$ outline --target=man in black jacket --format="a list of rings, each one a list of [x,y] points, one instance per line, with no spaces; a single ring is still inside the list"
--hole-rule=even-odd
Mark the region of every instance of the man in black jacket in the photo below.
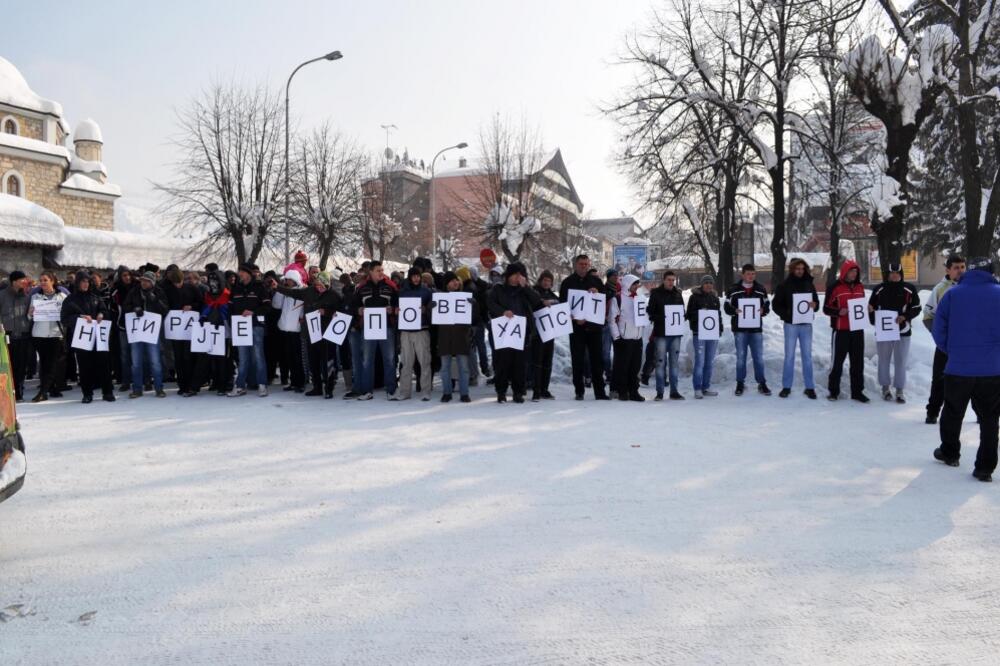
[[[669,369],[670,400],[684,400],[683,395],[679,393],[678,376],[678,359],[682,335],[666,336],[666,306],[684,306],[682,291],[676,286],[676,274],[670,270],[664,272],[662,284],[651,291],[647,307],[647,311],[652,327],[651,344],[653,348],[652,355],[656,378],[656,400],[662,400],[666,386],[667,368]]]
[[[730,315],[736,350],[736,366],[737,377],[736,396],[744,393],[748,347],[753,360],[755,379],[758,385],[758,391],[764,395],[772,395],[766,381],[763,353],[762,320],[759,326],[747,327],[739,326],[739,314],[741,307],[747,305],[742,301],[751,300],[759,301],[760,320],[769,313],[769,301],[766,290],[760,283],[755,280],[756,270],[752,264],[745,264],[741,271],[741,280],[732,285],[727,292],[724,307],[726,313]]]
[[[143,393],[143,375],[144,359],[148,362],[152,372],[156,397],[166,397],[163,387],[163,376],[159,341],[154,343],[136,342],[129,343],[131,360],[132,390],[129,398],[140,398]],[[132,313],[141,318],[148,311],[162,316],[167,314],[168,308],[163,291],[156,286],[156,275],[148,271],[141,276],[139,288],[134,288],[127,293],[122,308],[124,313]]]
[[[160,284],[170,311],[177,310],[183,311],[200,310],[203,302],[201,290],[189,283],[185,282],[183,273],[176,266],[172,266],[167,269],[164,279]],[[194,388],[191,384],[193,377],[193,357],[190,351],[190,341],[184,340],[172,340],[167,343],[172,352],[172,360],[179,394],[183,395]]]
[[[604,368],[602,354],[603,325],[581,320],[574,320],[570,341],[573,381],[577,400],[583,400],[585,391],[584,375],[587,359],[592,370],[592,383],[596,400],[609,400],[605,390],[605,383],[603,374],[600,370]],[[590,275],[590,260],[588,256],[581,254],[574,259],[574,272],[562,281],[560,288],[560,300],[567,303],[569,290],[580,290],[595,293],[603,291],[604,286],[598,277]]]
[[[267,325],[266,317],[271,310],[271,295],[263,283],[257,280],[252,267],[248,265],[241,265],[238,270],[236,283],[231,289],[229,312],[231,316],[252,316],[252,328],[253,346],[237,346],[238,366],[234,389],[227,395],[233,397],[245,394],[251,367],[259,396],[264,397],[268,395],[268,369],[265,352]]]
[[[381,261],[372,261],[368,266],[368,279],[358,286],[353,297],[353,306],[356,318],[362,332],[365,308],[385,308],[388,320],[386,323],[387,335],[385,340],[368,340],[362,338],[362,372],[353,374],[357,386],[358,400],[371,400],[373,396],[375,364],[375,353],[381,352],[383,367],[383,379],[388,398],[392,398],[396,390],[395,347],[396,329],[391,324],[394,312],[398,307],[398,287],[386,277]]]
[[[24,272],[16,270],[9,274],[9,285],[0,292],[0,319],[8,337],[11,363],[15,390],[15,398],[18,402],[23,399],[23,393],[27,370],[33,354],[32,341],[32,322],[27,315],[30,305],[30,280]]]
[[[785,398],[790,395],[794,377],[796,345],[800,349],[805,395],[810,399],[816,399],[811,348],[812,350],[813,323],[794,323],[795,294],[807,294],[810,298],[807,306],[800,305],[807,313],[810,309],[814,314],[819,308],[818,296],[808,264],[799,257],[789,262],[789,273],[785,281],[774,290],[773,310],[784,321],[784,360],[782,386],[779,396]]]
[[[527,272],[523,264],[516,262],[509,264],[504,274],[504,283],[494,286],[489,293],[488,306],[490,318],[522,316],[526,321],[523,350],[510,348],[496,349],[494,356],[495,386],[498,403],[505,403],[508,384],[512,390],[514,403],[523,403],[526,391],[525,373],[526,369],[525,350],[530,349],[534,326],[533,312],[543,307],[540,296],[532,289],[527,287]]]
[[[900,339],[896,341],[877,341],[878,367],[878,376],[884,400],[891,401],[893,397],[890,385],[890,362],[894,367],[894,375],[892,384],[896,389],[895,399],[897,403],[905,404],[906,367],[912,333],[911,321],[921,313],[922,309],[916,287],[911,284],[903,281],[903,271],[900,263],[889,264],[887,280],[874,289],[869,301],[870,321],[874,323],[876,310],[890,310],[898,313],[896,320],[900,329]]]

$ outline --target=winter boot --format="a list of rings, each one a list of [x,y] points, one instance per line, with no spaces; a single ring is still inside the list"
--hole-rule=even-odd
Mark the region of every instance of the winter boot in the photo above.
[[[949,466],[954,467],[958,467],[960,463],[958,459],[945,458],[941,448],[936,448],[933,452],[933,457],[937,460]]]
[[[903,389],[898,389],[896,393],[896,397],[895,399],[896,403],[901,404],[905,404],[906,402]]]
[[[735,391],[735,395],[739,396],[743,395],[745,388],[744,383],[742,382],[737,382],[736,388]]]
[[[662,401],[664,396],[663,392],[662,391],[658,391],[655,396],[654,400],[657,401]]]
[[[972,473],[973,477],[982,482],[992,482],[992,477],[990,473],[983,471],[974,470]]]
[[[782,388],[780,392],[779,393],[779,397],[782,398],[786,398],[790,396],[791,390],[792,389],[786,388]]]
[[[685,400],[685,397],[677,391],[670,391],[670,400],[681,401]]]
[[[859,393],[851,396],[852,400],[862,403],[869,403],[870,399],[863,393]]]
[[[804,394],[808,399],[815,400],[817,399],[817,395],[815,390],[813,389],[805,389]]]
[[[768,396],[772,395],[771,391],[765,382],[761,382],[758,386],[758,392],[763,395]]]
[[[700,400],[704,398],[704,393],[700,390],[696,390],[694,393],[695,400],[696,399]]]
[[[882,396],[885,401],[893,401],[893,396],[891,390],[889,386],[882,386]]]

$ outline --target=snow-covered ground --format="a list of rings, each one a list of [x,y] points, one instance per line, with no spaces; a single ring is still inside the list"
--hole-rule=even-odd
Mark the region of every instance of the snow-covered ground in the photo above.
[[[689,400],[683,403],[579,403],[559,384],[555,403],[497,405],[484,388],[474,390],[475,404],[352,402],[288,396],[143,400],[79,405],[78,395],[19,408],[28,450],[29,476],[22,492],[0,507],[0,659],[5,664],[554,664],[994,663],[1000,587],[998,489],[970,478],[972,449],[958,471],[931,460],[938,430],[922,423],[929,341],[921,327],[914,344],[915,383],[909,405],[807,402],[798,387],[792,398],[732,395],[730,378],[714,400]],[[968,444],[979,435],[973,418],[964,429]],[[823,355],[822,325],[817,330],[817,355]]]

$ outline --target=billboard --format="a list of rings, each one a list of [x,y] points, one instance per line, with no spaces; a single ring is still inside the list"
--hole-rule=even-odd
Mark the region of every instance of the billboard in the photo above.
[[[901,261],[901,265],[903,270],[904,280],[915,283],[919,280],[918,263],[918,253],[914,250],[910,250],[903,254]],[[883,281],[883,277],[880,265],[880,257],[877,249],[869,250],[869,281],[872,283],[878,283]]]
[[[613,258],[612,267],[622,276],[629,274],[634,275],[644,281],[652,281],[655,277],[654,272],[647,269],[650,258],[650,246],[644,245],[615,245],[613,251]]]

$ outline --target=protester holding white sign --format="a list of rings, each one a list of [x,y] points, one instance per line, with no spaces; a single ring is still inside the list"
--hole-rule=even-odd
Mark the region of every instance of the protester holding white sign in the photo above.
[[[527,287],[527,271],[523,264],[514,261],[505,270],[503,284],[495,286],[489,293],[488,305],[495,348],[494,358],[495,386],[498,403],[505,403],[508,386],[512,389],[514,403],[524,403],[526,390],[524,345],[533,328],[533,312],[544,307],[536,291]]]
[[[621,278],[621,293],[611,300],[607,318],[613,341],[614,349],[612,372],[612,390],[617,392],[619,400],[641,402],[645,400],[639,392],[639,378],[645,329],[637,320],[635,302],[637,298],[637,291],[641,285],[638,277],[630,274]]]
[[[722,321],[720,313],[721,303],[715,292],[714,276],[706,275],[701,278],[699,287],[692,290],[688,300],[686,317],[692,329],[694,354],[693,381],[694,395],[696,399],[718,396],[718,392],[711,389],[713,364],[722,330]]]
[[[819,300],[809,265],[802,258],[796,258],[789,262],[788,275],[783,283],[774,290],[773,311],[783,320],[784,348],[784,361],[780,397],[786,398],[790,395],[794,380],[796,350],[797,346],[801,357],[802,375],[805,388],[804,393],[809,399],[816,399],[812,356],[813,322],[815,314],[819,306]]]
[[[533,337],[531,345],[532,395],[531,402],[537,402],[543,399],[555,399],[549,389],[551,379],[555,342],[555,338],[572,334],[572,323],[569,303],[559,303],[558,295],[553,292],[554,276],[549,270],[542,270],[534,287],[543,307],[533,313],[535,329],[538,335]]]
[[[878,375],[884,401],[891,401],[894,397],[890,387],[896,388],[895,401],[900,404],[905,403],[906,370],[912,333],[911,321],[921,313],[922,309],[916,286],[904,281],[902,264],[892,262],[887,268],[885,281],[874,289],[869,301],[874,326],[878,358]],[[894,370],[892,378],[890,374],[890,363]]]
[[[301,324],[304,314],[302,301],[276,291],[272,297],[272,307],[280,310],[277,327],[282,340],[282,367],[287,369],[289,383],[284,390],[300,393],[304,392],[305,378],[303,362],[303,343],[301,335]],[[291,289],[303,287],[301,272],[290,267],[283,275],[280,287]]]
[[[353,310],[360,319],[363,334],[362,349],[362,367],[360,373],[356,367],[354,373],[355,391],[359,393],[358,400],[369,400],[373,398],[375,364],[376,353],[381,355],[383,366],[383,382],[388,398],[392,398],[397,389],[395,366],[396,361],[395,348],[396,336],[393,321],[398,303],[397,287],[385,274],[381,261],[372,261],[369,266],[368,279],[358,286],[353,298]]]
[[[582,254],[574,257],[573,272],[561,282],[559,294],[562,302],[569,303],[573,318],[573,332],[570,336],[570,346],[574,389],[577,400],[582,400],[585,393],[585,377],[588,360],[595,399],[602,400],[609,399],[605,391],[603,350],[604,320],[605,309],[595,320],[587,317],[598,303],[597,297],[599,293],[603,298],[605,286],[598,277],[590,273],[590,258]]]
[[[173,363],[177,385],[178,393],[183,395],[190,391],[194,373],[194,359],[190,347],[192,325],[198,321],[203,304],[202,291],[193,284],[185,280],[182,272],[175,267],[166,271],[165,279],[160,284],[169,309],[163,321],[164,336],[173,355]]]
[[[433,380],[432,367],[430,323],[432,304],[432,291],[422,284],[422,271],[414,266],[409,269],[406,281],[401,289],[398,301],[399,307],[398,321],[400,332],[400,361],[401,365],[399,383],[394,397],[400,400],[410,399],[412,394],[412,381],[415,370],[419,369],[416,385],[423,401],[430,401]]]
[[[456,369],[460,400],[463,404],[471,402],[469,391],[470,376],[469,363],[469,356],[471,345],[471,324],[456,322],[437,326],[437,345],[441,366],[440,374],[442,389],[441,402],[446,403],[452,401],[453,385],[453,363]],[[443,279],[447,293],[462,297],[469,295],[461,291],[462,283],[455,273],[449,271],[444,274]],[[468,303],[474,315],[479,315],[475,303]],[[430,390],[429,383],[431,379],[422,380],[428,394]],[[428,369],[427,373],[430,377],[429,358],[427,364]],[[425,367],[421,360],[421,370]]]
[[[32,328],[33,346],[39,357],[38,366],[40,382],[39,391],[32,401],[37,402],[47,400],[49,396],[62,397],[55,384],[55,377],[62,375],[59,367],[64,338],[59,313],[66,296],[55,287],[59,283],[54,273],[46,271],[39,278],[40,291],[32,295],[27,316],[33,321]],[[57,314],[53,320],[50,315],[54,310]],[[35,318],[35,312],[39,313],[40,319]]]
[[[221,270],[207,271],[207,290],[203,296],[204,304],[201,311],[200,322],[201,328],[192,332],[200,334],[199,340],[192,339],[193,373],[192,383],[186,396],[190,397],[198,394],[201,388],[208,382],[210,391],[214,391],[218,396],[225,396],[231,390],[232,375],[228,355],[227,329],[230,323],[230,292],[226,285],[225,276]]]
[[[302,288],[281,286],[277,287],[278,294],[295,300],[303,304],[303,322],[309,339],[308,350],[309,375],[313,386],[305,395],[312,397],[322,396],[331,400],[337,377],[336,363],[331,363],[340,350],[323,336],[334,316],[343,306],[340,282],[333,280],[328,272],[322,271],[314,274],[310,286]]]
[[[758,392],[764,395],[772,395],[766,381],[763,353],[763,337],[762,318],[768,315],[770,306],[766,290],[756,279],[756,268],[748,263],[741,268],[741,279],[731,286],[726,295],[725,310],[732,318],[731,322],[736,350],[736,395],[742,395],[745,389],[748,349],[752,357],[755,380],[758,386]]]
[[[664,271],[662,283],[650,292],[648,312],[652,327],[652,341],[653,345],[652,362],[654,367],[656,387],[656,400],[663,400],[669,376],[670,400],[683,400],[678,381],[679,365],[679,354],[682,338],[686,327],[684,302],[682,292],[677,286],[677,277],[673,270]]]
[[[115,402],[114,389],[111,376],[110,357],[105,346],[104,351],[98,351],[97,346],[99,334],[98,327],[109,314],[106,304],[100,296],[92,287],[92,280],[87,272],[81,271],[76,274],[73,293],[65,299],[61,307],[63,325],[77,363],[79,383],[84,404],[92,403],[95,390],[100,390],[105,402]]]
[[[860,270],[856,262],[847,259],[841,266],[839,279],[833,287],[827,291],[824,304],[824,313],[830,317],[834,330],[834,356],[828,382],[828,400],[837,400],[840,394],[843,366],[845,359],[850,358],[850,379],[852,399],[864,403],[869,402],[869,398],[864,394],[864,329],[856,327],[851,314],[860,304],[863,315],[862,322],[867,321],[865,294],[864,287],[860,280]]]
[[[152,374],[152,382],[158,398],[166,397],[163,387],[163,374],[159,340],[159,330],[163,316],[169,311],[163,291],[156,285],[156,275],[148,270],[139,279],[139,288],[132,288],[125,297],[122,306],[125,316],[126,333],[130,350],[132,389],[129,398],[138,398],[142,396],[144,384],[143,378],[144,368],[147,362]],[[155,339],[148,336],[154,327],[156,334]]]

